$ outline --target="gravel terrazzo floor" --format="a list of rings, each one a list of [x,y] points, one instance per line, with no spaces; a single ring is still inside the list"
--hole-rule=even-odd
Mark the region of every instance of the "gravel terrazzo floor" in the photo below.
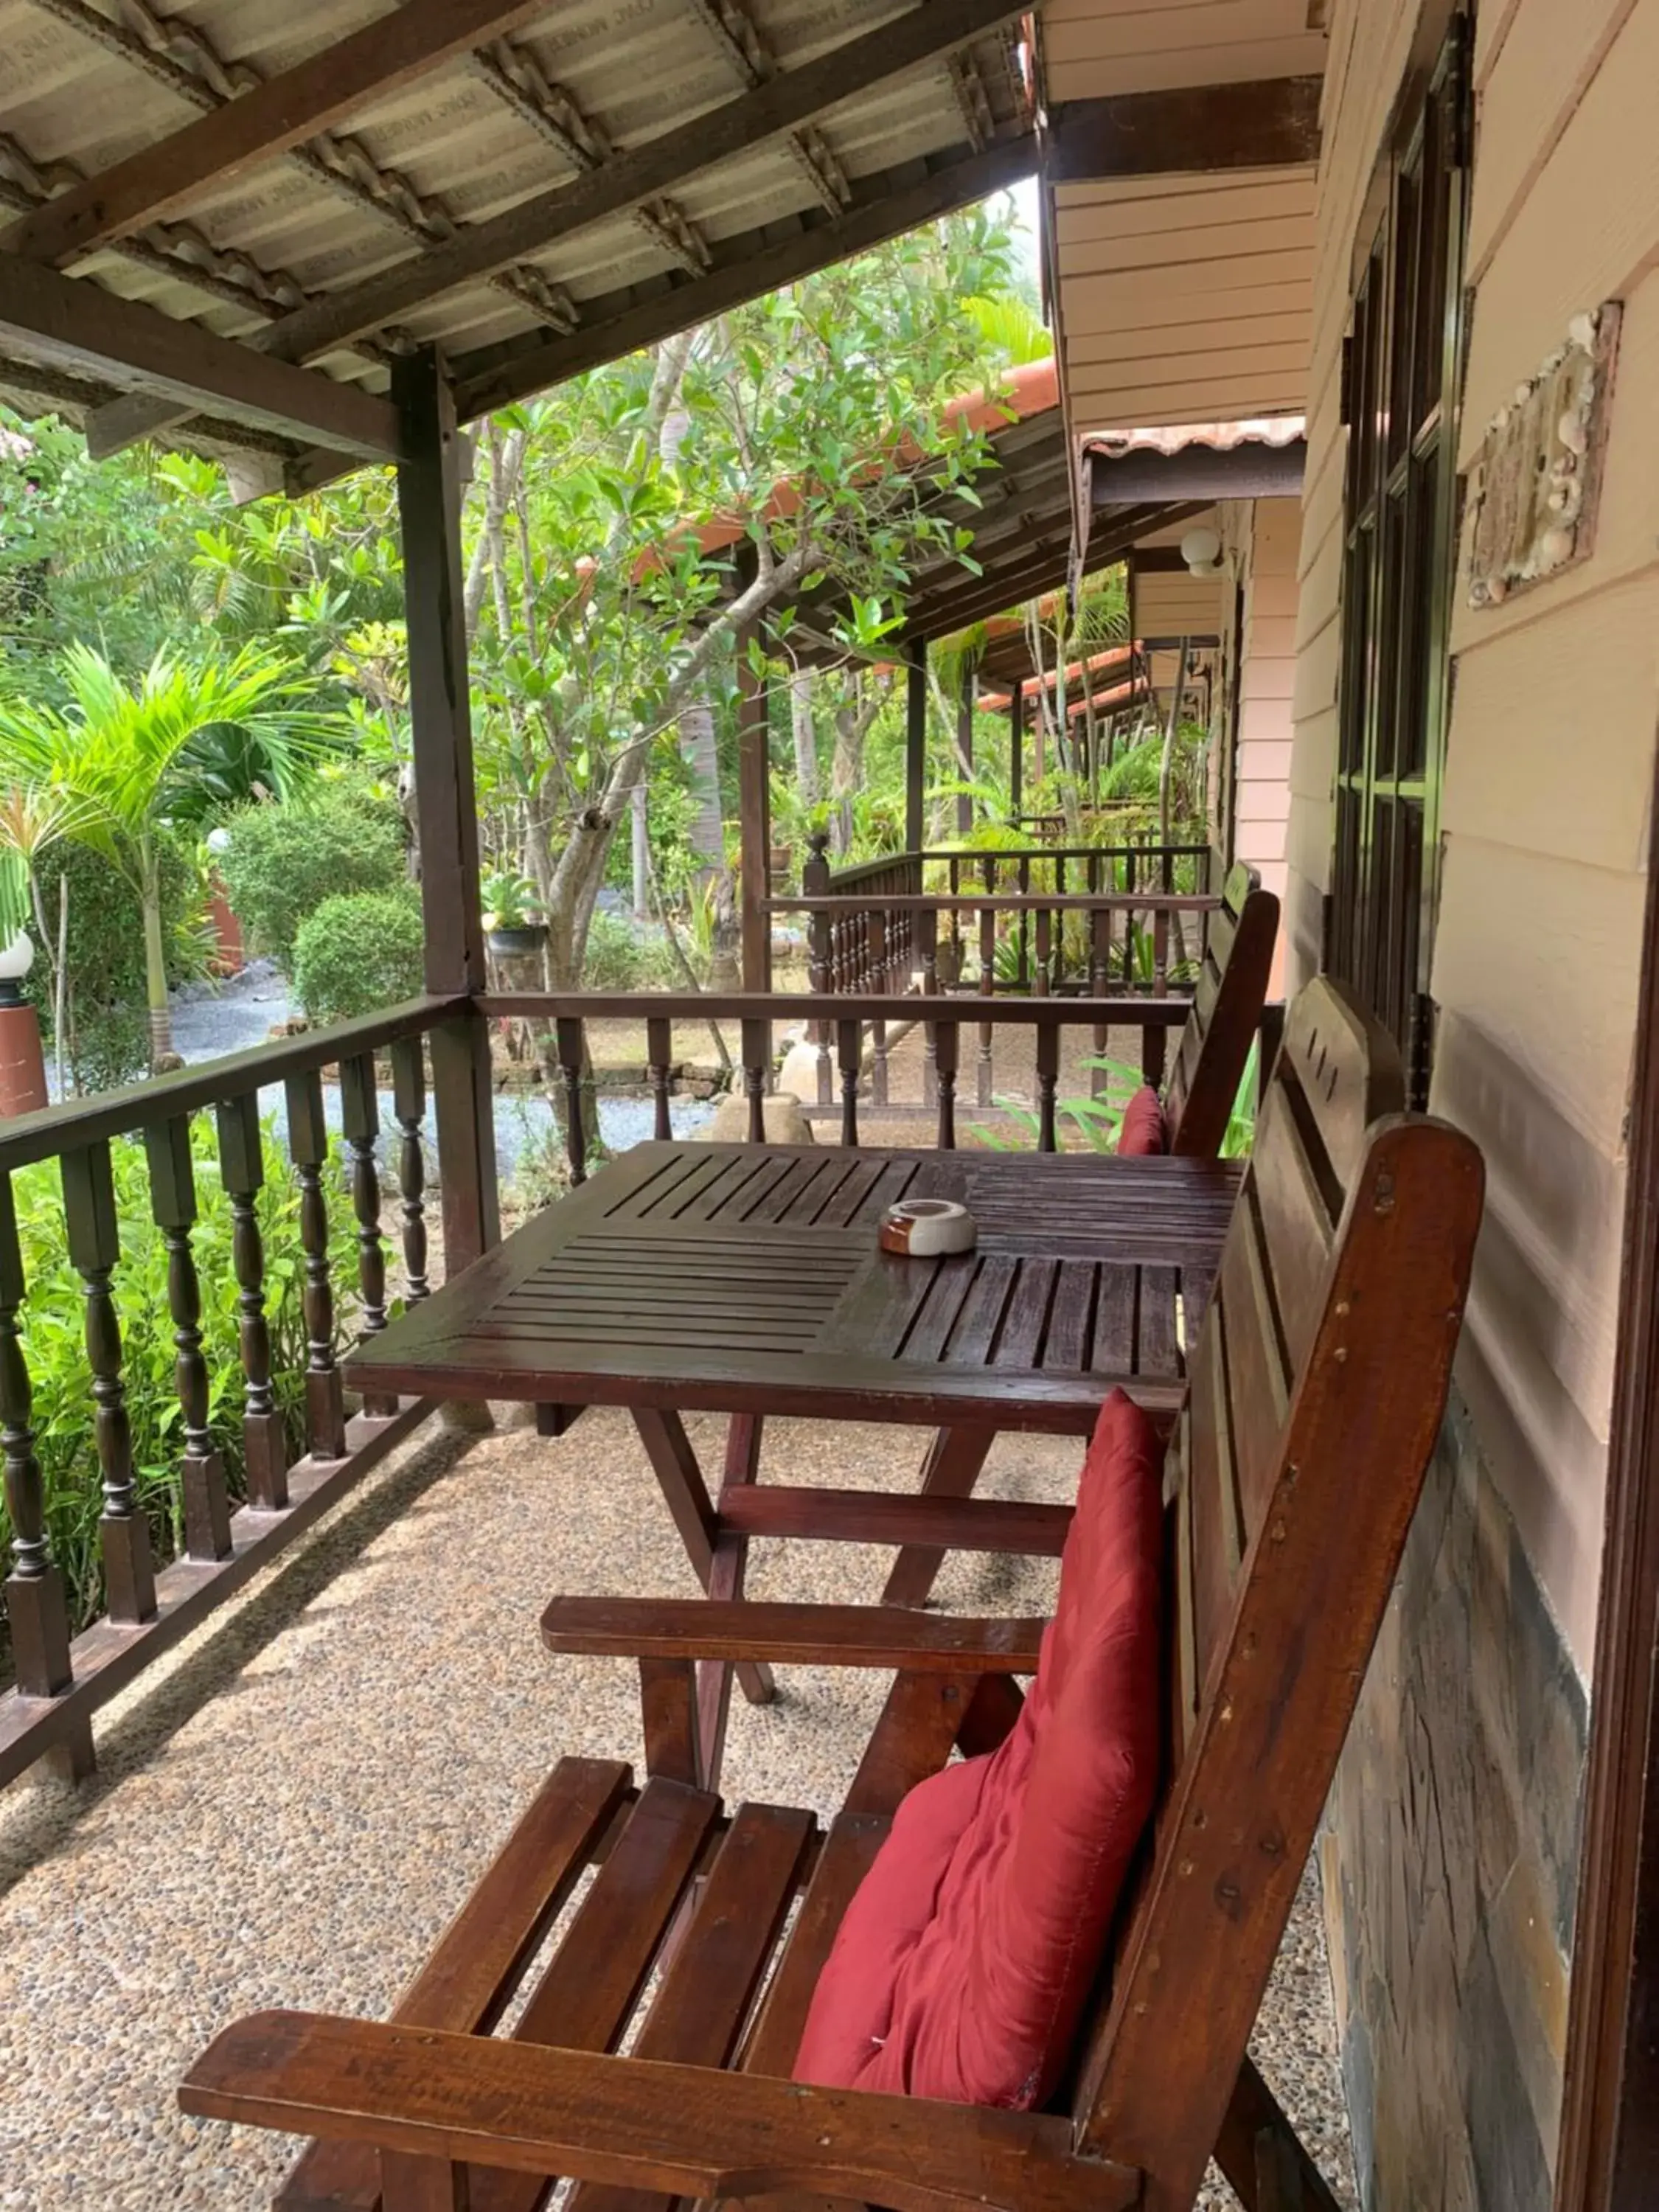
[[[555,1590],[690,1593],[690,1574],[632,1431],[622,1414],[592,1413],[558,1443],[514,1425],[484,1438],[426,1430],[245,1593],[100,1717],[98,1777],[78,1792],[23,1784],[0,1799],[0,2205],[9,2212],[256,2212],[290,2159],[285,2138],[183,2119],[173,2102],[176,2080],[216,2029],[240,2013],[274,2003],[380,2014],[416,1967],[534,1788],[562,1752],[640,1757],[635,1670],[612,1661],[549,1658],[535,1635],[538,1610]],[[887,1677],[789,1668],[776,1705],[756,1711],[735,1698],[725,1773],[731,1796],[835,1808],[879,1705]],[[1259,2026],[1255,2056],[1346,2206],[1353,2202],[1320,1912],[1309,1875]],[[909,1487],[924,1441],[915,1432],[777,1423],[767,1433],[769,1476]],[[799,1543],[754,1547],[749,1587],[757,1597],[874,1599],[890,1553]],[[957,1556],[947,1564],[939,1596],[952,1610],[1037,1611],[1048,1603],[1049,1564]],[[1003,1437],[984,1486],[1006,1497],[1062,1497],[1076,1474],[1075,1443]],[[706,1466],[718,1467],[719,1424],[689,1423]],[[1206,2206],[1236,2203],[1218,2182]]]

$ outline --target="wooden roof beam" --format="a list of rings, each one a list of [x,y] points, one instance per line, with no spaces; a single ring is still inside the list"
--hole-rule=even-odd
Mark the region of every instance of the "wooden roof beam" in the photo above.
[[[928,0],[927,3],[715,110],[679,125],[548,192],[539,193],[487,221],[468,226],[440,246],[413,256],[360,286],[325,297],[274,324],[262,342],[277,358],[291,361],[313,359],[362,334],[404,317],[437,295],[486,277],[611,217],[629,214],[691,177],[787,133],[792,127],[948,50],[966,39],[1020,12],[1009,0]]]
[[[545,10],[545,0],[408,0],[400,7],[60,195],[0,233],[0,249],[62,268],[188,203],[203,190],[280,155],[336,124],[369,100],[379,99]]]
[[[702,21],[738,80],[746,88],[756,89],[777,74],[779,65],[750,15],[737,0],[690,0],[691,8]],[[808,124],[789,133],[784,143],[796,165],[824,208],[833,215],[848,204],[851,189],[837,157],[820,131]]]
[[[1043,177],[1050,185],[1092,183],[1155,174],[1218,173],[1233,169],[1308,166],[1319,157],[1321,77],[1310,76],[1137,93],[1059,103],[1050,108],[1042,161]]]
[[[398,415],[390,402],[276,359],[204,328],[13,255],[0,253],[0,344],[53,367],[113,382],[134,381],[191,409],[240,424],[303,438],[356,460],[395,460],[401,450]]]
[[[841,216],[806,225],[781,240],[755,231],[713,243],[713,267],[705,276],[668,286],[641,300],[631,290],[613,307],[602,299],[583,301],[583,327],[571,337],[459,356],[452,364],[462,420],[492,411],[696,325],[1010,185],[1031,174],[1036,166],[1035,139],[1024,137],[943,162],[920,177],[908,163],[896,184],[890,173],[854,180],[853,203]],[[897,35],[897,24],[886,27],[890,40]],[[940,0],[929,0],[929,16]]]

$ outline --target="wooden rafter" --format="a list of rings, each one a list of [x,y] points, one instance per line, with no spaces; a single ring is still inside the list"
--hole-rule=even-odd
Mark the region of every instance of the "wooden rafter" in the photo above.
[[[605,128],[584,111],[567,86],[548,77],[532,52],[504,36],[471,55],[471,66],[482,82],[532,131],[556,149],[576,173],[586,173],[615,158],[616,149]],[[671,260],[695,275],[709,265],[708,248],[699,230],[677,203],[661,195],[634,211],[633,220]]]
[[[441,293],[483,278],[612,216],[629,214],[691,176],[787,133],[793,126],[947,50],[963,39],[1018,11],[1007,0],[931,0],[874,33],[848,43],[802,68],[778,76],[737,100],[650,140],[569,183],[538,195],[348,291],[331,295],[274,325],[265,342],[278,358],[313,359],[350,338],[406,315]]]
[[[543,11],[545,0],[408,0],[398,10],[374,19],[344,38],[61,195],[0,234],[0,249],[60,268],[184,205],[204,189],[281,155],[367,104],[420,77],[463,52]]]
[[[751,15],[735,0],[690,0],[690,4],[738,80],[747,89],[757,89],[777,74],[778,65]],[[788,134],[785,143],[792,157],[825,209],[833,215],[847,204],[851,191],[843,169],[822,131],[808,122]]]
[[[1145,92],[1061,103],[1050,109],[1043,158],[1043,177],[1049,185],[1105,181],[1131,176],[1311,165],[1319,158],[1321,77],[1300,76]]]
[[[194,412],[202,410],[234,422],[304,437],[357,459],[396,459],[399,447],[397,413],[391,404],[354,386],[271,358],[197,325],[12,255],[0,254],[0,344],[68,373],[104,378],[135,377]]]
[[[759,231],[722,240],[713,248],[714,265],[706,275],[640,296],[631,288],[613,301],[585,301],[581,329],[569,337],[480,350],[454,362],[458,403],[463,420],[491,411],[701,322],[1012,185],[1031,173],[1036,161],[1033,138],[1002,141],[982,152],[947,159],[919,179],[910,163],[901,172],[855,180],[852,205],[838,218],[825,217],[779,242]]]

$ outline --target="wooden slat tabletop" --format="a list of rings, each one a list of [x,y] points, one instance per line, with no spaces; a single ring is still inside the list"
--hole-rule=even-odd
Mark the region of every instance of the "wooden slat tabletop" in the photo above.
[[[1173,1411],[1183,1390],[1183,1345],[1195,1338],[1242,1173],[1237,1162],[1062,1155],[880,1151],[652,1142],[610,1162],[574,1194],[532,1219],[453,1283],[395,1321],[347,1364],[350,1382],[368,1389],[575,1405],[611,1403],[702,1412],[793,1413],[931,1425],[988,1419],[998,1427],[1086,1431],[1104,1394],[1121,1382],[1152,1411]],[[977,1251],[946,1260],[897,1259],[877,1249],[876,1228],[884,1207],[904,1197],[952,1197],[968,1205],[980,1224]]]

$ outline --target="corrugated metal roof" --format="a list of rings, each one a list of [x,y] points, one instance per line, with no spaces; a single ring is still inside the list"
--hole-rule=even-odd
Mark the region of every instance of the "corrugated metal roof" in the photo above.
[[[342,289],[739,96],[774,70],[790,70],[909,11],[889,0],[567,0],[512,33],[355,112],[341,128],[200,192],[183,211],[78,264],[75,275],[230,337],[246,337],[306,300]],[[770,244],[825,215],[826,204],[878,177],[925,177],[936,158],[973,140],[1025,139],[1030,112],[1011,26],[969,47],[971,100],[947,57],[890,80],[796,131],[687,179],[671,202],[605,220],[499,275],[443,294],[398,325],[323,357],[327,374],[384,390],[387,343],[436,338],[459,358],[582,325],[595,302],[611,314],[742,241]],[[380,0],[191,0],[165,10],[148,0],[0,0],[0,205],[24,213],[391,10]],[[0,388],[23,389],[0,361]]]

